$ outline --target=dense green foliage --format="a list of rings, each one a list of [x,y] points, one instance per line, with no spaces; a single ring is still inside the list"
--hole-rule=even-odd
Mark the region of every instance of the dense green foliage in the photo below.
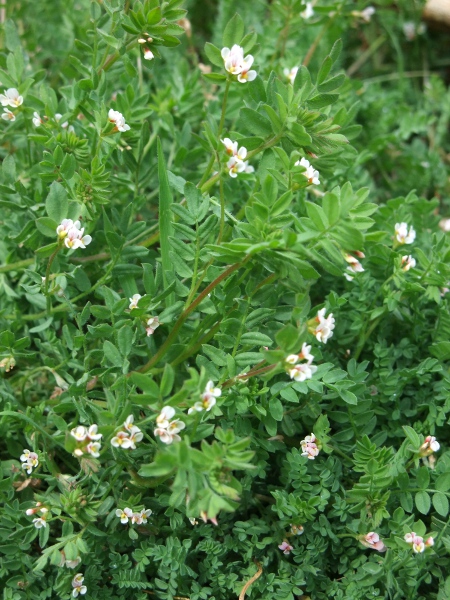
[[[450,448],[448,444],[450,401],[449,239],[441,220],[449,215],[450,97],[446,84],[445,33],[420,30],[420,0],[373,0],[374,13],[363,0],[317,0],[312,8],[300,0],[133,0],[17,1],[2,9],[1,91],[18,89],[2,100],[0,196],[0,455],[0,586],[5,600],[83,597],[95,599],[227,600],[240,597],[276,600],[446,599],[450,597]],[[255,59],[232,75],[220,51],[237,44]],[[322,308],[335,318],[328,335],[317,329]],[[404,536],[412,531],[430,543],[416,552]],[[366,536],[373,531],[379,535],[381,553]]]

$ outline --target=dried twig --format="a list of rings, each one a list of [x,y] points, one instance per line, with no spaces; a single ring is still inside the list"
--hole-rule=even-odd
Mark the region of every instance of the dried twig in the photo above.
[[[245,595],[249,587],[262,575],[263,571],[261,564],[259,562],[255,561],[256,564],[258,568],[258,571],[247,581],[242,589],[238,600],[244,600]]]

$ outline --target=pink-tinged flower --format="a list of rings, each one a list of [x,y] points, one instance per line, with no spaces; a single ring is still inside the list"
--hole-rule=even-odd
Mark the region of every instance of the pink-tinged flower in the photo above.
[[[23,101],[23,97],[19,93],[17,89],[13,88],[8,88],[4,94],[0,94],[0,103],[4,106],[18,107],[18,106],[22,105]]]
[[[111,439],[111,445],[115,447],[119,447],[123,449],[127,449],[132,447],[132,442],[130,439],[128,432],[120,431],[116,434],[116,436]]]
[[[19,457],[23,464],[22,465],[28,474],[31,474],[33,469],[37,467],[39,463],[39,458],[37,453],[27,450],[29,449],[24,449],[23,454]]]
[[[332,313],[325,317],[326,311],[326,307],[319,310],[315,319],[316,324],[313,332],[317,340],[320,342],[326,343],[328,339],[332,337],[335,326],[335,320]]]
[[[238,81],[242,83],[246,83],[248,81],[252,81],[256,78],[257,74],[256,70],[251,70],[251,67],[254,61],[254,57],[251,55],[247,55],[241,64],[241,71],[237,77]]]
[[[416,233],[412,226],[408,229],[408,224],[404,222],[395,224],[395,236],[397,241],[400,245],[407,244],[411,244],[415,241]]]
[[[299,67],[296,66],[290,69],[288,68],[284,68],[283,72],[285,76],[291,84],[295,84],[294,83]]]
[[[147,47],[144,51],[144,59],[146,60],[150,60],[154,59],[154,55],[152,51],[148,48]]]
[[[87,429],[83,426],[79,426],[71,430],[71,435],[79,442],[83,441],[86,439],[87,435]]]
[[[301,166],[304,168],[304,172],[302,173],[307,179],[309,184],[320,185],[319,177],[319,173],[310,163],[306,158],[302,158],[302,159],[296,162],[294,166]]]
[[[38,112],[34,111],[33,115],[32,122],[35,127],[37,127],[43,124],[43,121],[40,116]]]
[[[409,532],[404,535],[404,540],[408,543],[413,543],[415,538],[416,538],[416,533],[414,532]]]
[[[87,592],[87,587],[83,584],[84,578],[85,577],[81,574],[83,573],[79,573],[74,576],[72,583],[73,590],[72,591],[72,595],[75,599],[79,595],[85,595]]]
[[[301,17],[307,20],[313,16],[314,14],[314,12],[312,2],[306,2],[306,6],[305,10],[300,13]]]
[[[143,509],[139,512],[137,512],[133,513],[132,518],[132,523],[141,524],[145,524],[148,522],[148,518],[152,513],[151,509]]]
[[[170,420],[174,417],[176,411],[173,407],[169,406],[164,406],[159,414],[156,419],[156,423],[160,429],[167,429],[169,425]]]
[[[298,536],[303,534],[304,532],[304,527],[301,525],[299,525],[291,524],[291,533]]]
[[[237,155],[238,151],[238,143],[237,141],[233,141],[229,138],[223,138],[225,139],[221,139],[221,141],[224,145],[227,153],[231,156]]]
[[[379,535],[375,532],[370,532],[360,539],[360,540],[363,545],[372,549],[382,552],[386,551],[386,548],[384,544],[380,539]]]
[[[310,434],[312,435],[304,437],[306,438],[300,442],[302,451],[302,456],[306,456],[309,459],[313,460],[319,453],[320,449],[316,443],[317,439],[313,433]]]
[[[98,442],[90,442],[85,446],[84,450],[86,454],[87,453],[94,457],[94,458],[98,458],[100,455],[101,444]]]
[[[424,543],[427,548],[434,546],[434,538],[431,536],[427,538]]]
[[[123,116],[120,112],[110,109],[108,113],[108,118],[111,123],[114,123],[116,131],[123,132],[130,130],[130,126],[126,124]]]
[[[416,264],[416,260],[410,255],[404,255],[401,260],[402,266],[402,270],[406,272],[410,270],[411,268],[415,268]]]
[[[32,521],[34,525],[37,529],[44,528],[47,526],[46,517],[45,513],[42,517],[38,517],[34,519]]]
[[[213,383],[211,380],[207,382],[205,389],[203,393],[201,402],[196,402],[193,407],[188,410],[188,414],[191,414],[195,412],[200,412],[204,410],[210,411],[216,403],[216,398],[220,397],[222,392],[221,392],[220,388],[215,388]]]
[[[235,178],[239,175],[237,174],[244,172],[246,167],[245,166],[244,162],[236,157],[232,156],[227,163],[227,168],[229,169],[229,173],[230,177]]]
[[[234,75],[240,74],[242,70],[242,64],[244,60],[243,52],[243,48],[235,44],[231,49],[224,47],[221,51],[221,55],[224,61],[225,69],[230,73]]]
[[[417,535],[413,543],[413,551],[416,553],[423,553],[425,550],[425,545],[423,541],[423,538]]]
[[[420,448],[420,454],[423,456],[427,456],[433,453],[433,452],[437,452],[440,448],[440,444],[439,443],[434,436],[427,436],[424,441],[424,442]]]
[[[150,317],[147,321],[147,325],[146,329],[147,335],[148,336],[152,335],[156,329],[160,326],[159,318],[157,317]]]
[[[208,517],[207,512],[205,511],[201,511],[200,516],[205,524],[208,520],[216,526],[218,525],[218,522],[216,517]]]
[[[16,120],[15,114],[13,112],[6,108],[4,108],[4,111],[1,116],[3,120],[5,120],[13,122]]]
[[[72,560],[66,559],[64,551],[61,551],[61,561],[59,566],[65,566],[68,568],[73,569],[77,567],[81,562],[81,557],[79,556]]]
[[[170,444],[175,441],[177,442],[181,441],[181,437],[178,434],[181,430],[185,428],[185,424],[181,420],[176,420],[169,423],[167,428],[155,428],[154,433],[155,437],[159,437],[162,442],[166,444]]]
[[[87,245],[91,243],[92,239],[91,235],[84,235],[84,228],[80,228],[76,224],[80,222],[75,222],[73,227],[72,227],[67,231],[67,235],[65,236],[64,241],[65,246],[69,249],[75,249],[80,248],[84,249]]]
[[[138,304],[139,300],[143,297],[139,294],[135,294],[130,298],[129,299],[130,303],[129,306],[129,310],[132,310],[138,308]]]
[[[292,550],[293,550],[293,546],[291,546],[285,539],[278,547],[285,555],[289,555]]]
[[[81,227],[81,225],[79,221],[75,221],[75,222],[71,219],[64,219],[58,227],[57,226],[56,232],[59,239],[63,239],[67,236],[69,231],[74,228],[79,230]]]
[[[124,524],[128,523],[129,519],[131,519],[133,515],[133,510],[127,507],[122,510],[118,508],[115,512],[116,516],[120,518],[122,524]]]
[[[313,375],[317,370],[317,366],[307,363],[295,364],[288,372],[290,377],[290,378],[296,380],[294,381],[302,382],[308,379],[311,379]]]

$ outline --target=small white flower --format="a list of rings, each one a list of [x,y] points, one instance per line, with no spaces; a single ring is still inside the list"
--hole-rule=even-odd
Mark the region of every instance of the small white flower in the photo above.
[[[253,81],[256,77],[258,73],[254,70],[250,70],[251,67],[254,61],[254,57],[252,55],[248,55],[241,63],[241,72],[239,73],[237,78],[239,82],[244,83],[248,81]]]
[[[76,568],[81,562],[81,557],[79,556],[75,559],[71,560],[65,559],[65,566],[71,569]]]
[[[35,111],[33,114],[32,122],[35,127],[37,127],[43,124],[43,122],[38,112]]]
[[[283,72],[285,76],[291,84],[295,84],[294,83],[299,67],[296,66],[290,69],[288,68],[283,68]]]
[[[244,161],[244,167],[245,167],[243,172],[250,174],[254,172],[255,170],[253,166],[249,165],[248,161]]]
[[[307,363],[302,363],[294,366],[288,371],[290,378],[296,380],[294,381],[302,382],[308,379],[311,379],[313,375],[317,370],[317,366]]]
[[[98,458],[100,455],[101,444],[98,442],[89,442],[84,449],[85,452],[92,455],[94,458]]]
[[[299,355],[297,354],[291,354],[286,357],[285,362],[290,365],[295,365],[299,360]]]
[[[310,363],[314,360],[314,356],[310,353],[311,349],[312,346],[305,343],[303,343],[301,351],[299,355],[299,359],[307,360],[309,364]]]
[[[181,420],[176,420],[169,423],[167,428],[158,427],[154,431],[154,435],[160,438],[162,442],[166,444],[170,444],[176,441],[181,441],[181,438],[178,434],[181,430],[185,428],[185,424]]]
[[[27,449],[24,449],[23,454],[19,457],[23,464],[22,466],[28,474],[31,474],[33,469],[37,467],[39,463],[39,459],[38,454]]]
[[[328,339],[332,337],[335,326],[335,320],[332,312],[325,318],[326,308],[323,308],[318,311],[315,321],[318,323],[315,328],[314,333],[316,339],[320,342],[326,343]]]
[[[415,241],[416,233],[412,226],[408,230],[408,226],[406,222],[402,222],[395,225],[395,235],[398,243],[402,245],[405,244],[411,244]]]
[[[47,526],[45,515],[41,516],[43,517],[38,517],[32,520],[34,525],[37,529],[44,528]]]
[[[230,73],[234,75],[240,74],[242,70],[242,63],[244,59],[243,54],[243,48],[236,44],[230,49],[226,47],[222,48],[221,55],[224,61],[225,65],[225,69]]]
[[[67,248],[71,249],[84,248],[91,243],[92,239],[91,235],[84,235],[84,228],[79,228],[76,224],[80,222],[75,222],[73,227],[69,228],[65,237],[64,238],[64,243]]]
[[[245,165],[243,161],[233,156],[234,157],[231,157],[227,163],[227,168],[229,169],[229,173],[230,177],[235,178],[237,177],[238,173],[245,171]]]
[[[108,113],[108,115],[109,121],[115,124],[115,128],[117,131],[124,132],[130,130],[130,126],[126,124],[123,115],[119,112],[112,109],[110,109]]]
[[[79,229],[80,229],[81,226],[80,221],[75,221],[74,223],[72,219],[63,219],[63,220],[60,225],[56,228],[56,232],[59,239],[64,239],[72,228]]]
[[[291,524],[291,533],[294,535],[302,535],[304,532],[304,527],[301,525],[297,525]]]
[[[129,432],[133,429],[134,425],[133,426],[134,420],[134,414],[133,416],[132,414],[128,416],[123,425],[124,429]]]
[[[133,511],[129,508],[128,507],[122,510],[118,508],[115,512],[116,516],[120,518],[122,524],[124,524],[128,523],[129,519],[131,519],[133,515]]]
[[[129,440],[130,442],[130,448],[132,449],[136,449],[136,443],[140,442],[143,438],[143,434],[139,428],[135,426],[131,428]]]
[[[174,417],[176,411],[173,407],[169,406],[164,406],[156,419],[156,423],[159,428],[166,429],[168,428],[170,419]]]
[[[360,539],[361,543],[365,546],[378,551],[382,552],[386,551],[386,546],[380,538],[378,533],[374,532],[370,532]]]
[[[83,584],[84,578],[82,574],[78,573],[79,574],[75,575],[72,581],[72,587],[74,588],[72,592],[72,595],[75,599],[79,595],[85,595],[87,592],[87,587]]]
[[[445,232],[450,232],[450,219],[448,218],[443,218],[439,223],[439,227]]]
[[[301,441],[302,455],[307,457],[309,459],[313,460],[318,455],[320,450],[316,443],[316,438],[314,434],[309,435],[311,436],[306,436],[304,440]]]
[[[421,35],[425,33],[426,29],[425,24],[421,23],[417,26],[414,22],[410,21],[406,21],[402,26],[403,32],[405,36],[408,41],[412,41],[418,36],[416,35]]]
[[[87,431],[87,437],[91,440],[99,440],[103,437],[101,433],[98,433],[98,427],[96,424],[92,424]]]
[[[144,59],[147,60],[151,60],[155,57],[154,56],[153,52],[149,49],[148,48],[144,50]]]
[[[375,14],[376,10],[373,6],[369,6],[362,10],[359,15],[366,23],[370,22],[372,16]]]
[[[58,124],[62,117],[62,114],[60,113],[56,113],[55,116],[55,120]],[[62,122],[61,127],[64,128],[64,129],[68,127],[68,123],[67,121],[63,123]]]
[[[116,434],[116,436],[111,439],[111,445],[115,447],[120,447],[124,449],[126,449],[131,448],[132,444],[128,432],[120,431]]]
[[[130,303],[129,306],[129,310],[135,309],[138,308],[138,304],[139,300],[143,297],[139,294],[135,294],[130,298],[129,299]]]
[[[132,518],[132,523],[140,524],[144,524],[148,522],[148,518],[152,513],[151,509],[142,509],[141,511],[137,513],[133,513]]]
[[[425,550],[425,545],[423,541],[423,538],[417,535],[413,543],[413,551],[416,553],[423,553]]]
[[[204,393],[203,392],[202,399],[205,399],[204,400],[211,396],[216,398],[220,397],[222,393],[220,388],[218,388],[214,387],[213,381],[211,380],[207,382]]]
[[[147,321],[147,325],[146,329],[147,335],[148,336],[152,335],[156,329],[160,326],[159,318],[157,316],[155,317],[150,317]]]
[[[238,143],[237,141],[233,141],[229,138],[223,138],[225,139],[221,139],[221,141],[224,145],[226,149],[227,154],[231,156],[237,155],[238,151]]]
[[[305,10],[300,13],[301,17],[307,20],[307,19],[311,18],[314,14],[314,12],[312,2],[306,2],[306,6]]]
[[[0,101],[2,106],[6,106],[17,107],[23,104],[23,97],[19,93],[17,89],[13,88],[8,88],[4,94],[0,94]]]
[[[414,540],[416,536],[415,532],[410,532],[406,534],[405,533],[404,540],[408,543],[413,543]]]
[[[16,118],[13,112],[6,108],[4,108],[4,111],[1,116],[3,120],[8,120],[12,122],[13,122],[17,119]]]
[[[436,452],[440,449],[440,445],[439,443],[434,436],[427,436],[424,441],[424,442],[420,448],[421,454],[425,454],[427,455],[433,453],[431,452]]]
[[[402,265],[402,270],[406,272],[410,270],[411,268],[415,268],[416,264],[416,260],[410,255],[406,255],[402,257],[401,262],[403,266]]]
[[[319,185],[320,183],[319,176],[319,172],[316,170],[314,168],[307,159],[303,157],[303,158],[295,163],[295,166],[302,166],[306,170],[302,173],[307,179],[309,184]]]
[[[139,44],[143,44],[147,43],[147,40],[143,38],[138,38],[138,40],[137,40]]]
[[[71,435],[79,442],[83,441],[86,439],[87,435],[87,429],[83,426],[79,426],[71,430]]]

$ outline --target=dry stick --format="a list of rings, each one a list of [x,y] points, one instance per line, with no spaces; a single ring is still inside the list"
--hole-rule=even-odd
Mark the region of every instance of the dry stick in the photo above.
[[[262,575],[263,571],[261,564],[259,562],[255,561],[256,564],[258,568],[258,571],[247,581],[242,589],[238,600],[244,600],[245,595],[249,587]]]
[[[174,596],[172,597],[176,600],[190,600],[190,598],[186,597]],[[152,595],[156,595],[157,593],[152,591],[144,590],[143,591],[144,593]]]

